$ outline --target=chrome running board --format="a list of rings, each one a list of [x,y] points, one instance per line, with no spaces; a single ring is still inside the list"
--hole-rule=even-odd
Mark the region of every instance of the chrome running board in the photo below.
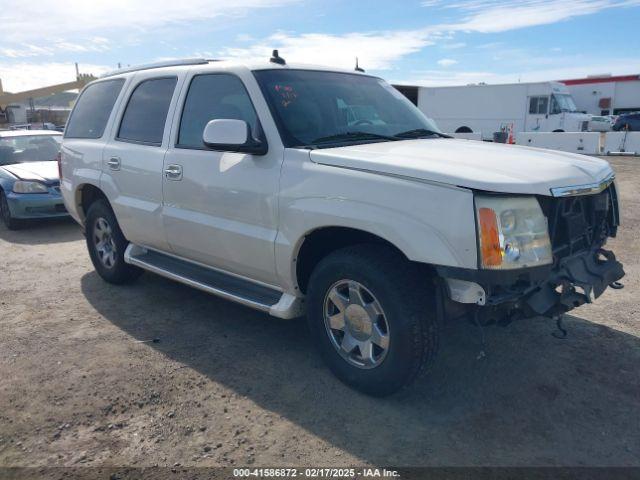
[[[302,299],[263,284],[253,282],[243,278],[153,250],[131,244],[126,249],[124,257],[125,262],[165,277],[220,297],[270,314],[280,318],[291,319],[302,315]]]

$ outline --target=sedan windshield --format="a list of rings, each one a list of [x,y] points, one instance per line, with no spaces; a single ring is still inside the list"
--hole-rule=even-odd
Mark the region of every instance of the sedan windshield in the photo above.
[[[357,144],[442,136],[437,126],[397,90],[379,78],[356,74],[302,70],[263,70],[254,72],[275,119],[285,146],[319,148]]]
[[[0,137],[0,165],[7,165],[21,163],[56,160],[60,145],[62,136],[60,135],[19,135],[21,136]]]

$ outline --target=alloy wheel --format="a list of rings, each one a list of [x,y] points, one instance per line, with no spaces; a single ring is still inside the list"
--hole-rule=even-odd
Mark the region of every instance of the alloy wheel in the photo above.
[[[366,369],[374,368],[380,365],[386,357],[389,347],[389,326],[382,308],[375,296],[365,287],[357,281],[345,279],[337,282],[329,289],[324,301],[324,323],[332,344],[339,354],[350,364],[359,368]]]
[[[95,222],[93,232],[93,239],[96,252],[101,263],[107,268],[113,268],[116,262],[116,256],[117,250],[115,241],[113,237],[113,231],[108,221],[102,217],[98,217]]]

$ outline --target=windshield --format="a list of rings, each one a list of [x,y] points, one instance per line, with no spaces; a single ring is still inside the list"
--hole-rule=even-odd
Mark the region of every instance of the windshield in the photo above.
[[[21,163],[56,160],[60,145],[62,136],[60,135],[25,135],[23,136],[0,137],[0,165],[7,165]]]
[[[440,131],[435,124],[426,117],[407,99],[397,90],[381,79],[357,74],[301,70],[263,70],[254,72],[275,119],[285,146],[290,147],[313,147],[318,148],[349,144],[388,141],[437,135]]]
[[[571,95],[567,94],[553,94],[552,99],[552,113],[569,112],[577,112],[577,108]]]

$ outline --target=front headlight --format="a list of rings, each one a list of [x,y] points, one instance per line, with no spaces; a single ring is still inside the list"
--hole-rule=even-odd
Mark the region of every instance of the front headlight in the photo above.
[[[553,262],[552,250],[548,233],[548,224],[539,204],[535,197],[524,197],[479,195],[475,197],[475,202],[481,263],[482,267],[488,269],[511,269],[529,267],[549,264]]]
[[[13,186],[13,191],[16,193],[47,193],[48,191],[47,187],[43,184],[39,182],[31,181],[16,181]]]

